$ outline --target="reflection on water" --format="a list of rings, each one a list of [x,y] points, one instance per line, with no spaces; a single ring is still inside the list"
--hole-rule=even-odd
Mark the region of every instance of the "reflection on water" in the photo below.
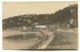
[[[4,49],[28,49],[33,46],[37,44],[43,40],[44,38],[42,36],[38,35],[35,33],[26,33],[25,35],[23,34],[16,34],[8,36],[3,37],[3,45]]]
[[[25,40],[29,40],[35,38],[42,39],[43,37],[42,36],[38,36],[38,35],[34,33],[29,33],[31,34],[24,34],[26,35],[22,34],[18,34],[11,36],[3,37],[3,39],[10,41],[18,41]],[[25,39],[24,37],[25,35]]]

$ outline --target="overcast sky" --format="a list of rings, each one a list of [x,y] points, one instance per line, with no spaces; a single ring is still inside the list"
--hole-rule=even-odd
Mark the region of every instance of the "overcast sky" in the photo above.
[[[77,2],[44,2],[46,3],[42,2],[33,2],[35,3],[31,2],[4,2],[2,7],[4,7],[2,9],[3,19],[6,18],[19,15],[30,14],[46,14],[55,13],[55,12],[68,6],[73,4],[77,4]]]

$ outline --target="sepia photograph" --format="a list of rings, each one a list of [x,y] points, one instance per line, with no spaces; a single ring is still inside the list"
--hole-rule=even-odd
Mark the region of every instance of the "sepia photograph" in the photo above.
[[[78,48],[78,2],[76,1],[55,1],[53,2],[3,2],[2,5],[2,44],[3,50],[77,50]]]

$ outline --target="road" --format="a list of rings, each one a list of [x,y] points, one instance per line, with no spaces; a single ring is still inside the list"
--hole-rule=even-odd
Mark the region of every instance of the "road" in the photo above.
[[[47,47],[54,38],[54,36],[53,32],[45,31],[47,30],[40,30],[40,33],[44,36],[44,40],[32,47],[29,49],[43,49],[47,48]]]
[[[63,50],[63,48],[68,49],[76,49],[77,47],[77,40],[78,36],[76,31],[76,33],[72,32],[64,31],[56,31],[54,35],[54,32],[46,30],[41,30],[38,32],[25,32],[13,31],[9,31],[2,33],[4,34],[3,37],[4,37],[8,36],[13,36],[13,34],[15,38],[13,38],[13,39],[10,37],[10,40],[9,37],[8,38],[9,40],[5,39],[3,39],[3,48],[6,49],[58,49],[62,48]],[[25,33],[25,39],[22,39],[22,35],[19,35]],[[35,35],[36,33],[37,36],[33,36],[33,33]],[[14,39],[14,41],[12,40]]]
[[[48,46],[46,49],[77,49],[77,43],[78,39],[77,41],[78,37],[78,34],[73,32],[64,32],[66,31],[58,32],[60,31],[56,32],[55,37],[52,41]]]

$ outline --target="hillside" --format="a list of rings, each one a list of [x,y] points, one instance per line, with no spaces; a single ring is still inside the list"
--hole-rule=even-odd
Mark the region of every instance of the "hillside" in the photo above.
[[[5,29],[17,27],[24,27],[22,26],[30,27],[36,24],[38,24],[51,25],[56,23],[60,23],[59,24],[63,22],[67,22],[65,23],[69,24],[71,19],[74,19],[72,20],[76,21],[75,23],[77,23],[77,16],[78,18],[77,14],[78,16],[77,11],[78,13],[78,8],[77,4],[75,4],[70,6],[69,6],[63,9],[58,11],[53,14],[54,13],[48,14],[28,14],[16,16],[10,17],[2,20],[3,29]],[[77,27],[77,24],[76,25]]]

